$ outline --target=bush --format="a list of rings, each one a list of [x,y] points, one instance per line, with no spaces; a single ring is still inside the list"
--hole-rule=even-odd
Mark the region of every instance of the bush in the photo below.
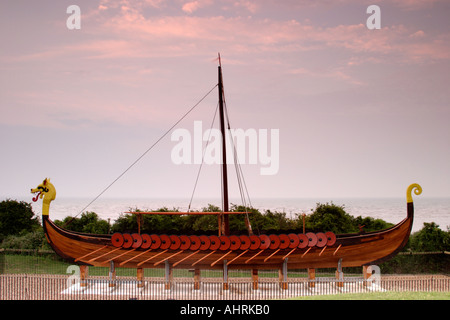
[[[83,212],[79,218],[66,217],[63,221],[57,220],[53,221],[58,225],[72,231],[88,233],[99,234],[107,234],[110,232],[110,228],[109,224],[106,220],[100,219],[98,215],[94,212]]]
[[[28,233],[40,228],[40,221],[38,216],[35,216],[32,210],[31,204],[22,201],[20,202],[13,200],[8,199],[1,202],[0,205],[0,242],[6,237],[10,235],[18,235]]]
[[[331,231],[335,233],[350,233],[359,231],[359,227],[363,225],[364,231],[373,231],[385,229],[393,225],[382,220],[369,217],[364,218],[360,217],[354,218],[345,211],[344,206],[339,206],[332,203],[321,204],[317,203],[316,207],[311,214],[306,217],[306,226],[307,232],[318,232]],[[141,233],[206,234],[216,234],[218,229],[218,219],[216,215],[141,215]],[[262,213],[257,209],[232,204],[229,211],[242,212],[247,211],[253,231],[257,234],[261,233],[296,232],[301,233],[303,224],[301,215],[294,218],[287,217],[285,212],[267,210]],[[138,230],[137,216],[133,214],[124,214],[117,219],[112,227],[112,232],[125,232],[132,233]],[[244,215],[229,215],[230,230],[234,233],[241,234],[247,233]],[[203,212],[219,212],[221,208],[210,204],[202,209]],[[159,212],[178,211],[178,209],[169,210],[165,207],[152,212]],[[139,209],[134,209],[133,212],[139,212]]]
[[[353,219],[353,225],[357,227],[362,227],[364,231],[370,232],[371,231],[376,231],[386,229],[391,227],[395,225],[391,223],[389,223],[381,219],[375,219],[371,217],[367,217],[363,218],[359,216]]]
[[[450,255],[441,253],[442,254],[400,254],[389,260],[380,264],[381,273],[384,274],[449,274],[450,270]]]
[[[1,248],[16,249],[51,249],[46,240],[44,233],[42,229],[41,229],[21,235],[10,235],[5,238],[1,244]]]
[[[413,251],[423,252],[450,251],[450,230],[445,231],[441,230],[437,224],[433,222],[429,223],[425,223],[422,229],[412,234],[410,238],[409,245],[409,249]]]
[[[358,229],[354,222],[353,217],[344,210],[344,206],[340,206],[336,205],[331,202],[331,204],[328,203],[324,204],[317,203],[316,208],[311,215],[307,216],[305,224],[306,225],[306,229],[312,232],[321,232],[330,231],[336,234],[343,233],[348,233],[357,232]]]
[[[178,233],[184,229],[183,217],[179,215],[161,215],[143,214],[141,217],[141,233]],[[116,219],[112,227],[112,232],[125,232],[130,233],[137,232],[138,228],[138,215],[129,213],[127,214],[121,214],[118,219]],[[164,207],[151,212],[178,212],[178,209],[169,210],[168,208]],[[142,210],[136,209],[130,209],[130,211],[138,213]]]
[[[35,217],[30,204],[13,200],[6,200],[0,203],[0,239],[2,248],[35,249],[49,248],[39,221],[39,217]],[[359,227],[363,226],[364,231],[374,231],[388,228],[393,225],[382,220],[369,217],[363,218],[359,216],[355,218],[348,214],[343,206],[336,205],[332,203],[317,203],[315,208],[310,215],[306,216],[306,232],[318,232],[331,231],[337,234],[359,232]],[[141,215],[141,233],[200,234],[217,234],[218,226],[216,215]],[[102,219],[94,212],[83,212],[80,218],[66,217],[63,221],[55,220],[56,224],[70,230],[84,233],[105,234],[116,232],[125,232],[132,233],[138,230],[138,216],[134,214],[121,215],[112,226],[106,221]],[[261,233],[284,232],[302,232],[302,218],[299,214],[296,218],[287,217],[285,212],[281,212],[266,210],[263,214],[257,209],[231,205],[231,211],[248,212],[253,231],[257,234]],[[424,227],[419,231],[411,235],[410,239],[405,249],[417,252],[435,252],[450,251],[450,230],[442,231],[436,223],[424,223]],[[234,233],[247,233],[244,215],[230,215],[230,230]],[[202,209],[203,212],[217,212],[221,209],[214,205],[210,204]],[[179,211],[175,207],[171,210],[165,207],[153,212],[160,212]],[[139,208],[133,211],[140,212]]]

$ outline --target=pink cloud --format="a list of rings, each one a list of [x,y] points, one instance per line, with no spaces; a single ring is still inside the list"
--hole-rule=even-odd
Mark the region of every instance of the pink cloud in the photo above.
[[[160,49],[164,46],[187,49],[187,54],[192,54],[193,50],[201,51],[206,47],[224,47],[241,52],[294,51],[316,50],[334,48],[344,48],[355,53],[363,53],[386,54],[394,53],[403,56],[402,62],[407,62],[410,51],[414,49],[415,60],[422,52],[425,60],[431,55],[442,57],[436,50],[437,43],[431,38],[427,37],[426,41],[420,41],[420,46],[425,46],[426,50],[418,50],[414,44],[426,35],[422,30],[413,30],[402,25],[389,26],[376,31],[368,30],[365,24],[347,25],[342,25],[326,28],[301,23],[295,20],[281,21],[277,20],[236,17],[210,16],[203,17],[191,16],[166,16],[146,18],[137,10],[126,10],[105,21],[102,27],[122,38],[149,41],[158,40],[157,44]],[[189,13],[193,12],[208,2],[193,1],[185,3],[184,10]],[[195,49],[191,46],[195,40]]]
[[[363,83],[350,75],[345,71],[345,67],[339,67],[328,69],[323,68],[320,70],[314,69],[310,67],[307,68],[301,67],[299,68],[292,69],[288,71],[289,74],[305,76],[309,79],[315,78],[320,79],[332,79],[345,82],[354,85],[363,85]]]
[[[92,33],[96,35],[109,34],[107,39],[94,37],[78,43],[59,46],[10,59],[20,60],[47,59],[77,53],[86,58],[109,59],[124,57],[143,57],[191,55],[203,54],[209,50],[220,51],[222,47],[233,54],[262,54],[266,52],[297,52],[345,48],[351,54],[371,54],[374,63],[374,55],[392,55],[401,63],[428,61],[432,59],[448,59],[450,50],[446,35],[432,35],[416,29],[402,25],[384,27],[380,30],[368,30],[364,24],[348,25],[341,25],[325,28],[301,23],[295,20],[283,21],[237,17],[228,18],[221,16],[200,17],[194,16],[168,16],[145,18],[140,11],[122,4],[119,13],[112,17],[104,18]]]
[[[227,64],[246,66],[251,61],[272,69],[282,75],[290,74],[299,78],[309,78],[318,83],[326,82],[331,87],[338,83],[348,87],[362,85],[358,70],[364,64],[417,64],[450,59],[450,36],[446,30],[437,33],[422,26],[411,26],[401,25],[385,26],[380,30],[368,30],[364,23],[326,27],[291,19],[276,19],[236,16],[183,14],[188,12],[194,13],[208,5],[208,1],[177,2],[179,15],[166,16],[154,9],[148,15],[148,7],[163,7],[167,3],[160,1],[139,2],[131,0],[117,1],[101,1],[95,12],[85,12],[82,32],[87,35],[80,37],[61,37],[59,41],[47,46],[37,45],[24,53],[10,56],[0,55],[0,63],[17,69],[26,68],[28,62],[40,72],[40,64],[55,72],[57,85],[60,79],[70,78],[90,89],[105,86],[131,87],[141,89],[142,83],[158,83],[153,74],[161,72],[150,58],[155,57],[201,57],[206,60],[214,57],[217,51],[227,51],[222,57]],[[41,93],[33,88],[30,93],[9,97],[10,101],[18,101],[18,110],[6,110],[1,121],[8,122],[13,118],[20,119],[20,114],[27,112],[40,122],[56,126],[64,122],[66,118],[89,118],[95,121],[107,121],[123,124],[130,124],[148,119],[161,119],[165,117],[164,110],[156,107],[150,112],[161,112],[151,115],[136,101],[109,101],[107,96],[100,96],[84,100],[84,96],[65,92],[47,91]],[[228,1],[228,8],[248,5],[247,11],[257,11],[258,7],[251,7],[247,1]],[[144,60],[151,61],[147,67],[141,68]],[[35,110],[28,110],[28,105],[39,105]],[[300,60],[304,56],[312,57],[311,61]],[[62,100],[68,110],[58,105]],[[73,61],[77,61],[76,67],[71,68]],[[57,107],[60,113],[51,114]],[[70,101],[78,101],[73,106]],[[340,58],[333,57],[336,52]]]
[[[432,6],[436,3],[441,2],[443,2],[443,0],[394,0],[393,3],[399,7],[408,10],[417,10]]]
[[[198,9],[209,6],[213,3],[211,0],[197,0],[193,1],[190,1],[186,3],[182,6],[182,10],[187,13],[191,14],[198,10]]]
[[[188,13],[192,13],[198,9],[200,5],[199,2],[200,1],[191,1],[193,2],[189,2],[183,5],[182,9],[183,11]]]
[[[249,11],[251,13],[256,13],[259,7],[259,2],[257,1],[249,1],[243,0],[245,1],[235,1],[234,4],[235,7],[242,7]]]
[[[368,30],[365,24],[339,25],[325,28],[309,23],[305,24],[293,19],[288,20],[262,19],[247,17],[201,16],[186,15],[172,16],[155,15],[145,16],[143,8],[150,6],[154,7],[166,5],[160,0],[139,2],[132,0],[113,1],[103,0],[95,13],[86,13],[90,23],[90,28],[82,31],[91,35],[76,43],[67,43],[16,57],[2,57],[10,61],[19,61],[49,59],[76,54],[87,59],[113,59],[125,57],[130,58],[136,57],[143,58],[155,57],[203,55],[208,52],[215,52],[226,48],[230,59],[237,63],[243,58],[268,53],[298,53],[308,51],[329,52],[334,49],[344,49],[348,51],[347,66],[356,66],[364,62],[379,63],[389,55],[389,61],[401,63],[413,63],[430,61],[434,59],[449,59],[449,36],[424,33],[422,29],[397,25],[384,27],[380,30]],[[211,4],[210,0],[197,0],[183,3],[183,11],[190,13]],[[247,6],[247,1],[233,1],[235,6]],[[416,2],[411,0],[402,2],[411,6]]]
[[[262,54],[266,52],[299,52],[317,50],[328,50],[336,48],[344,48],[351,54],[371,54],[374,63],[374,55],[391,55],[401,63],[428,61],[432,59],[448,59],[450,50],[446,35],[428,35],[423,31],[400,25],[384,27],[380,30],[368,30],[364,24],[350,25],[341,25],[326,28],[302,24],[294,20],[285,21],[261,20],[250,18],[228,18],[220,16],[207,17],[179,16],[145,18],[140,11],[123,5],[120,9],[120,13],[108,19],[104,19],[95,31],[97,35],[108,33],[108,39],[92,39],[74,44],[67,44],[15,58],[21,60],[50,58],[76,52],[87,58],[103,59],[107,58],[197,55],[211,50],[220,51],[222,47],[235,54]]]

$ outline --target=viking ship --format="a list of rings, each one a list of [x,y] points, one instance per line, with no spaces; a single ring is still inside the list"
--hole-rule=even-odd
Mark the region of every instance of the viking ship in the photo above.
[[[383,262],[393,257],[406,245],[412,228],[414,212],[412,193],[421,194],[422,188],[417,184],[411,184],[407,189],[407,213],[406,218],[394,226],[380,231],[345,234],[335,234],[326,230],[317,233],[261,234],[254,234],[251,228],[247,212],[233,212],[229,210],[225,135],[224,96],[221,64],[219,59],[218,73],[219,109],[222,138],[222,187],[223,212],[138,212],[134,214],[189,214],[193,215],[208,214],[217,215],[219,224],[218,235],[192,235],[142,234],[139,229],[134,233],[117,233],[105,235],[90,234],[71,231],[56,225],[49,217],[50,202],[55,199],[56,191],[49,179],[45,179],[39,186],[30,192],[39,194],[32,200],[43,199],[42,218],[46,239],[56,253],[67,261],[84,266],[112,266],[130,268],[135,268],[139,271],[145,268],[158,268],[165,267],[200,270],[211,269],[253,269],[255,274],[259,269],[274,269],[283,270],[292,269],[339,268],[344,267],[367,266]],[[248,228],[248,235],[231,234],[229,228],[229,214],[242,214]]]

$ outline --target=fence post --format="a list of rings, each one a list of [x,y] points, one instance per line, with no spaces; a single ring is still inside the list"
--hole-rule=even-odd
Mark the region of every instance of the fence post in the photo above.
[[[2,248],[0,248],[0,274],[6,273],[5,272],[5,250]]]
[[[80,287],[85,287],[87,286],[87,282],[88,270],[88,266],[86,265],[80,265]]]
[[[173,279],[173,271],[170,265],[168,260],[165,260],[165,288],[166,290],[170,290],[171,288],[171,283]]]
[[[259,286],[258,288],[258,269],[252,269],[252,289],[254,290],[258,290]]]
[[[307,269],[308,273],[308,285],[310,288],[315,287],[315,269],[311,268],[309,268]]]
[[[224,260],[223,263],[223,290],[228,290],[229,288],[228,279],[228,275],[227,260]]]
[[[144,269],[142,268],[137,268],[137,282],[138,280],[137,287],[139,288],[143,288],[145,286],[144,281]]]
[[[199,268],[195,268],[194,271],[194,290],[200,290],[201,273],[201,272]]]
[[[363,266],[363,272],[364,286],[371,286],[371,281],[368,281],[368,279],[372,276],[372,272],[371,267],[369,270],[369,266],[365,266],[367,265]],[[370,273],[369,271],[370,269]]]
[[[286,290],[288,289],[287,274],[288,269],[287,268],[287,264],[288,258],[285,258],[281,269],[279,269],[279,278],[280,286],[282,290]]]
[[[344,277],[342,269],[342,257],[338,262],[338,267],[336,271],[336,280],[337,278],[338,282],[336,282],[336,286],[339,287],[343,287],[344,285]]]
[[[116,285],[116,272],[115,268],[114,261],[111,260],[110,263],[109,278],[109,282],[108,287],[115,287]]]

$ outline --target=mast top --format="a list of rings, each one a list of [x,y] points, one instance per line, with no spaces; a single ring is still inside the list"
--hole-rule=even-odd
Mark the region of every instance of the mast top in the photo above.
[[[221,62],[220,51],[218,54],[219,67],[221,67]]]

